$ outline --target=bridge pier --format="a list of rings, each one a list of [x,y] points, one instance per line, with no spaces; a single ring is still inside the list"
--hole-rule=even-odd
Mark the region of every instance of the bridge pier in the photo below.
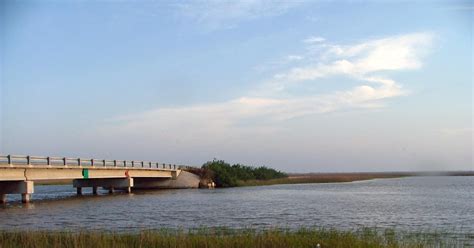
[[[31,194],[27,193],[22,193],[21,195],[22,203],[29,203],[29,202],[31,198]]]
[[[133,187],[136,189],[172,189],[195,188],[199,188],[200,178],[199,176],[189,172],[185,171],[181,171],[178,176],[177,174],[173,175],[177,178],[149,178],[139,177],[135,178]]]
[[[92,187],[93,193],[95,196],[97,193],[97,187],[101,187],[109,189],[109,193],[114,193],[116,189],[125,189],[127,193],[131,193],[131,189],[134,185],[134,181],[133,178],[99,178],[95,179],[77,179],[73,180],[73,187],[77,188],[78,195],[82,194],[82,187]]]
[[[30,201],[30,197],[33,192],[34,194],[34,182],[32,181],[0,181],[0,203],[5,203],[6,201],[6,195],[9,194],[21,194],[23,203],[27,203]]]

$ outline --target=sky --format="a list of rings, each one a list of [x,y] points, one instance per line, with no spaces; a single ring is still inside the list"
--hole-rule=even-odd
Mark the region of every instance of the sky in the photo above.
[[[469,1],[281,1],[256,0],[236,1],[93,1],[83,0],[61,1],[5,1],[0,2],[0,154],[11,154],[153,161],[197,166],[214,159],[257,166],[263,165],[290,172],[473,170],[473,17],[474,5]]]

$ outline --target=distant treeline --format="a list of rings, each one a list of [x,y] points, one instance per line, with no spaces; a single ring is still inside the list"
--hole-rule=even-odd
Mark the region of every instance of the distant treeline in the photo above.
[[[231,187],[243,185],[245,181],[254,180],[267,180],[281,178],[285,178],[289,176],[287,174],[277,170],[263,166],[258,167],[254,167],[240,164],[231,165],[222,160],[214,160],[205,163],[202,167],[202,169],[205,173],[205,177],[211,179],[215,182],[217,187]]]

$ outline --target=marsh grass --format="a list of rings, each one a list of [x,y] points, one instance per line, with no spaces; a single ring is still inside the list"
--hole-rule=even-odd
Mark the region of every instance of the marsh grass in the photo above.
[[[23,247],[41,248],[46,247],[72,247],[76,248],[109,247],[204,247],[212,248],[217,247],[285,247],[317,247],[318,243],[322,247],[434,247],[462,247],[462,243],[455,239],[448,240],[442,235],[434,233],[398,233],[392,230],[379,231],[367,228],[354,231],[343,231],[331,229],[302,228],[295,231],[283,229],[275,229],[260,231],[249,229],[240,230],[221,228],[203,228],[192,230],[153,230],[134,233],[92,232],[93,231],[70,232],[22,231],[0,231],[0,247],[4,248]]]
[[[313,174],[309,174],[293,175],[285,178],[281,178],[265,180],[249,180],[243,181],[241,180],[237,182],[237,186],[261,186],[265,185],[286,184],[295,184],[318,183],[334,183],[349,182],[367,180],[373,179],[394,178],[398,178],[402,177],[413,176],[412,174],[404,173],[323,173],[319,174],[314,172]]]

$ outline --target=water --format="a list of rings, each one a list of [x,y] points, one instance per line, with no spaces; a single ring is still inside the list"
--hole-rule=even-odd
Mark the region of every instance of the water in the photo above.
[[[103,195],[77,197],[71,185],[55,186],[35,186],[34,202],[23,206],[16,197],[9,196],[10,203],[0,209],[0,229],[86,230],[97,229],[119,231],[137,231],[143,229],[174,228],[192,228],[206,226],[223,226],[235,228],[252,228],[261,229],[273,227],[295,228],[302,227],[332,227],[340,229],[351,229],[362,227],[395,228],[408,231],[438,231],[450,233],[474,234],[474,177],[414,177],[395,179],[381,179],[348,183],[281,185],[208,190],[204,189],[144,191],[131,194],[106,195],[106,191],[101,191]]]

